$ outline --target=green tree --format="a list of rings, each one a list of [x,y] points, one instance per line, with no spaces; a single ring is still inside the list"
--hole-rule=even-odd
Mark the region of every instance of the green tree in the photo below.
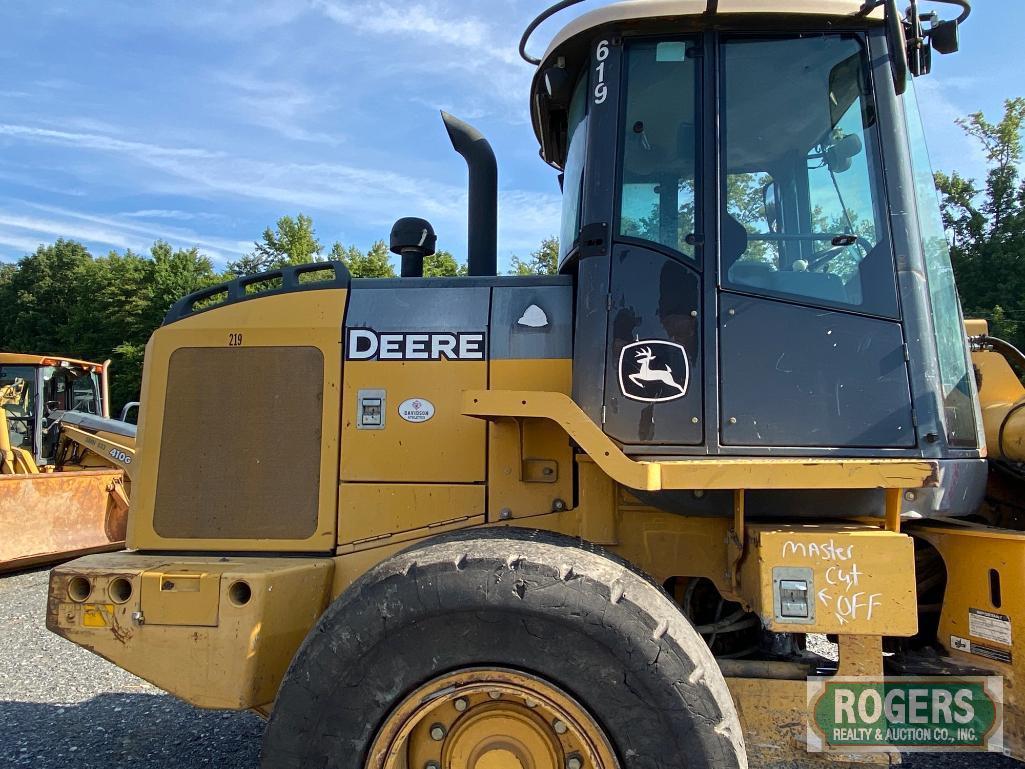
[[[346,247],[336,241],[329,254],[329,260],[342,262],[354,278],[384,278],[397,276],[391,263],[388,246],[382,241],[376,241],[366,253],[354,246]]]
[[[529,260],[525,261],[520,260],[518,256],[513,256],[510,274],[523,276],[536,275],[557,275],[558,269],[560,242],[558,236],[551,236],[543,239],[538,249],[531,253]]]
[[[966,314],[990,319],[994,334],[1003,334],[1019,346],[1025,345],[1022,324],[1025,319],[1025,187],[1020,172],[1023,155],[1022,131],[1025,126],[1025,97],[1006,100],[1002,118],[994,124],[979,111],[957,122],[963,130],[980,144],[986,155],[988,167],[985,182],[981,184],[956,173],[936,173],[936,184],[941,194],[943,219],[951,241],[952,259]]]
[[[3,306],[4,321],[0,329],[0,346],[16,351],[27,352],[74,354],[79,349],[70,324],[76,307],[86,294],[86,274],[93,260],[84,246],[76,242],[61,239],[49,246],[40,246],[36,252],[21,259],[13,273],[8,269],[4,291],[8,297]]]
[[[467,266],[458,262],[450,252],[444,251],[438,251],[433,255],[429,256],[424,259],[424,277],[448,277],[465,276],[467,273]]]
[[[175,249],[165,242],[155,242],[148,256],[128,251],[94,258],[82,244],[59,239],[54,245],[43,246],[14,265],[0,265],[0,349],[29,353],[49,353],[98,361],[112,359],[114,365],[111,390],[113,412],[125,402],[139,399],[144,347],[153,330],[159,326],[171,305],[183,296],[218,281],[210,260],[195,249]]]
[[[211,260],[199,252],[197,248],[183,249],[174,249],[166,242],[158,241],[151,247],[152,269],[152,281],[149,300],[149,314],[147,318],[147,326],[152,330],[159,326],[170,307],[179,299],[189,294],[219,282],[222,277],[216,274]]]
[[[312,219],[300,212],[297,217],[283,216],[277,222],[275,228],[267,228],[259,241],[254,242],[254,251],[227,265],[230,273],[241,277],[247,276],[289,265],[304,264],[316,261],[324,248],[316,236]]]

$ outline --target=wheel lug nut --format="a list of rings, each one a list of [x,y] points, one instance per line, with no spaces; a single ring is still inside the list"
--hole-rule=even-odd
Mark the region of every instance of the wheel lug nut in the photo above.
[[[467,710],[468,706],[468,701],[464,698],[458,698],[453,702],[455,709],[459,712],[463,712]]]
[[[502,695],[500,691],[490,691],[489,693],[489,697],[494,700],[496,700],[500,699]]]
[[[425,765],[424,769],[440,769],[439,763],[432,761],[428,761]]]
[[[567,760],[566,765],[566,769],[582,769],[583,763],[580,757],[576,755],[571,755]]]
[[[532,709],[537,707],[537,701],[533,699],[528,697],[529,698],[525,698],[524,703],[526,707]]]
[[[564,722],[560,720],[556,720],[553,725],[554,729],[557,734],[561,735],[565,734],[568,730],[567,726]]]
[[[433,724],[430,730],[430,735],[434,741],[439,741],[443,740],[446,735],[446,730],[444,726],[440,724]]]

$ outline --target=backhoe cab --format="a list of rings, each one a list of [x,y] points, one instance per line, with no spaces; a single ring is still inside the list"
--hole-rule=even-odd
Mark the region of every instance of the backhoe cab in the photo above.
[[[974,329],[977,363],[991,372],[977,388],[910,75],[926,74],[931,53],[955,50],[957,22],[856,0],[637,0],[603,6],[568,23],[538,60],[530,107],[543,159],[560,172],[564,195],[559,275],[496,277],[496,161],[482,134],[446,115],[448,134],[470,169],[468,277],[424,280],[421,261],[435,249],[435,231],[425,220],[400,219],[391,235],[403,278],[353,281],[340,263],[305,265],[219,285],[179,301],[148,345],[128,554],[85,558],[53,572],[47,621],[52,630],[201,707],[252,709],[269,716],[263,765],[437,769],[455,767],[812,766],[849,756],[809,752],[808,677],[986,674],[1005,677],[1004,750],[1024,758],[1022,705],[1013,686],[1025,651],[1024,538],[1013,512],[985,504],[988,434],[1016,469],[1023,392],[994,341]],[[810,634],[837,639],[838,662],[808,651]]]

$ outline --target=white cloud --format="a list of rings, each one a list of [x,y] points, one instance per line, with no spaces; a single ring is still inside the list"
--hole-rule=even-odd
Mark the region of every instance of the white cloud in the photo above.
[[[490,26],[478,19],[443,14],[436,8],[419,3],[397,7],[393,4],[382,2],[340,2],[336,0],[313,0],[313,6],[335,21],[358,31],[381,35],[411,37],[421,40],[436,50],[439,45],[474,50],[480,57],[511,63],[518,61],[514,52],[510,55],[503,46],[496,45],[495,36]]]
[[[121,212],[118,216],[130,218],[170,220],[186,221],[198,219],[205,219],[222,218],[218,214],[190,212],[186,211],[163,209],[144,209],[130,212]]]
[[[136,153],[142,156],[155,159],[176,157],[198,159],[212,159],[221,155],[200,149],[188,148],[169,148],[143,142],[127,141],[95,132],[73,132],[30,126],[0,123],[0,135],[40,141],[74,147],[122,153]]]
[[[328,163],[275,162],[195,149],[169,147],[90,134],[74,134],[22,126],[0,125],[0,133],[39,143],[68,144],[116,155],[121,162],[145,165],[179,181],[195,196],[200,190],[207,196],[258,200],[313,214],[326,213],[381,231],[383,237],[396,217],[407,211],[433,219],[444,243],[461,244],[464,240],[467,200],[465,187],[404,175],[385,169],[336,162]],[[104,217],[48,206],[33,207],[61,218],[48,220],[9,217],[4,223],[55,236],[66,236],[123,248],[147,248],[156,237],[176,244],[197,245],[222,262],[249,248],[249,244],[205,236],[186,230],[140,223],[145,218],[181,219],[177,211],[145,211],[122,217]],[[503,253],[524,252],[537,246],[539,232],[553,232],[558,227],[559,197],[520,190],[501,191],[501,245]],[[136,173],[132,183],[159,188],[160,180]]]
[[[23,255],[27,255],[35,252],[37,248],[51,238],[41,238],[37,240],[16,232],[10,230],[6,230],[0,227],[0,245],[11,249]],[[5,262],[1,258],[0,263]]]
[[[70,209],[38,204],[29,204],[31,208],[59,217],[66,224],[68,220],[86,222],[100,227],[113,238],[137,238],[136,243],[142,244],[141,249],[146,251],[155,240],[164,240],[176,246],[188,247],[197,246],[211,257],[220,260],[235,256],[251,248],[250,241],[241,241],[211,236],[180,227],[150,225],[133,220],[127,222],[118,217],[100,216]],[[97,242],[115,242],[112,240],[105,241],[94,237]],[[132,249],[141,250],[138,245]]]
[[[6,228],[8,234],[11,230],[35,233],[44,237],[38,242],[51,241],[60,237],[101,244],[122,249],[145,250],[150,244],[139,238],[108,228],[80,224],[64,219],[41,218],[10,213],[0,210],[0,227]],[[22,235],[23,244],[30,240]]]
[[[51,242],[58,238],[74,239],[90,245],[146,253],[155,240],[164,240],[176,247],[190,248],[196,246],[204,253],[219,263],[223,263],[250,249],[251,243],[209,236],[179,228],[147,226],[121,220],[115,217],[104,217],[51,206],[29,204],[29,208],[42,212],[45,216],[27,214],[13,210],[0,208],[0,244],[27,254],[34,251],[39,244]]]
[[[310,128],[325,111],[331,100],[323,89],[316,91],[297,80],[277,80],[265,78],[242,72],[222,72],[215,76],[215,81],[227,91],[226,98],[232,102],[235,114],[250,124],[266,128],[289,139],[307,142],[315,142],[335,145],[343,142],[339,134],[331,134]]]
[[[313,6],[335,22],[360,35],[374,35],[389,40],[389,46],[397,48],[396,38],[405,39],[403,55],[391,55],[373,63],[380,75],[393,82],[399,74],[414,72],[425,86],[424,90],[444,90],[450,94],[444,101],[460,103],[459,112],[482,116],[496,112],[501,119],[510,124],[520,124],[526,120],[526,100],[533,69],[519,58],[517,49],[518,33],[515,27],[501,26],[465,14],[465,9],[443,9],[436,3],[415,3],[399,8],[385,2],[352,2],[348,0],[313,0]],[[427,101],[433,105],[442,101],[435,97]],[[444,49],[446,55],[439,55],[439,49]]]

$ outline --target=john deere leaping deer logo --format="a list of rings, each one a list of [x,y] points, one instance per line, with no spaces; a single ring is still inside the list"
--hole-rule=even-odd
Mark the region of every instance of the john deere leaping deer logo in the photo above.
[[[619,379],[621,391],[625,397],[634,400],[654,403],[672,401],[686,396],[689,383],[689,365],[687,353],[683,345],[661,340],[646,340],[626,345],[621,352],[619,367]]]

